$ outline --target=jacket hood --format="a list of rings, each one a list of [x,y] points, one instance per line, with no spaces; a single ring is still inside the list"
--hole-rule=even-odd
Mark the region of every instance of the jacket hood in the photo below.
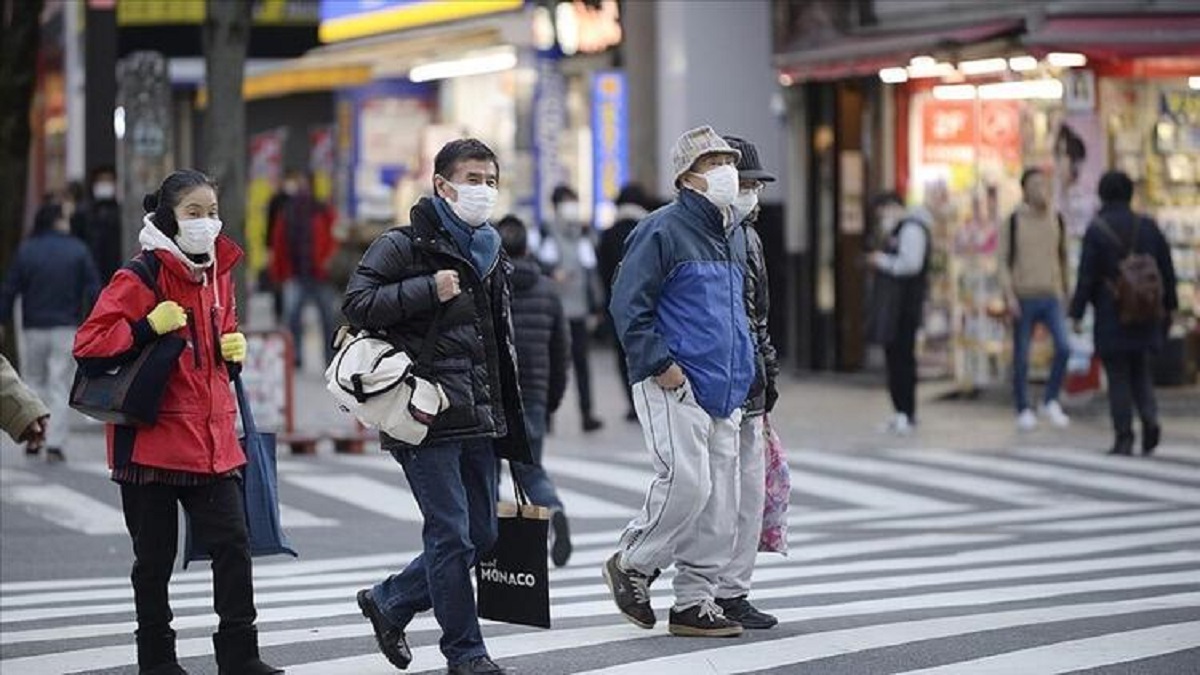
[[[209,260],[202,264],[194,262],[181,251],[176,243],[154,224],[151,215],[147,214],[143,219],[143,227],[139,234],[139,243],[143,250],[167,252],[169,256],[164,260],[165,266],[178,276],[196,281],[203,281],[207,283],[207,272],[215,266],[216,274],[223,274],[232,268],[244,256],[241,248],[225,235],[219,235],[214,245],[214,249]]]
[[[527,291],[537,284],[542,275],[541,269],[538,264],[533,259],[526,258],[512,260],[514,268],[510,278],[511,282],[515,290]]]

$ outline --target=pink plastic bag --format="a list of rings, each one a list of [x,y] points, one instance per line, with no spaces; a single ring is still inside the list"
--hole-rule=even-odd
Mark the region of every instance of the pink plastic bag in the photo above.
[[[759,552],[775,552],[787,555],[787,515],[790,491],[790,474],[783,445],[770,423],[770,419],[765,419],[764,432],[767,436],[766,451],[766,469],[765,474],[766,486],[763,516],[763,523],[758,548]]]

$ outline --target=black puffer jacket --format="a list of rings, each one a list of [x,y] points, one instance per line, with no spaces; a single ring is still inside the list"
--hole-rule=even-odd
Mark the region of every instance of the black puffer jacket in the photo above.
[[[756,341],[756,376],[749,395],[745,410],[745,415],[754,416],[763,414],[766,410],[768,388],[774,389],[779,369],[776,349],[771,341],[768,325],[770,303],[768,278],[762,241],[749,219],[743,225],[746,231],[748,253],[745,289],[745,302],[749,315],[751,329]]]
[[[382,331],[391,342],[417,358],[439,305],[434,276],[440,270],[458,271],[462,294],[444,304],[432,366],[432,376],[443,386],[451,406],[437,417],[426,442],[495,436],[498,456],[531,463],[525,431],[511,327],[509,276],[513,265],[501,254],[494,268],[482,279],[442,226],[435,207],[428,198],[421,199],[410,211],[411,226],[391,229],[371,245],[349,281],[343,305],[345,315],[353,326]],[[384,449],[407,447],[403,443],[384,436]]]
[[[549,279],[543,275],[537,262],[531,259],[515,260],[511,279],[512,289],[512,316],[520,377],[521,392],[525,403],[534,403],[546,406],[549,412],[557,411],[566,389],[569,340],[561,301]]]

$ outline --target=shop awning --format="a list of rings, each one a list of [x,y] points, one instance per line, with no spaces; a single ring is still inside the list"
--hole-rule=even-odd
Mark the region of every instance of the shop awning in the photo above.
[[[875,74],[881,68],[906,64],[912,56],[961,47],[1015,35],[1025,27],[1023,19],[1001,18],[964,25],[914,30],[904,32],[844,37],[826,46],[777,55],[775,61],[777,68],[794,81],[831,80]]]
[[[1200,12],[1187,15],[1172,15],[1168,14],[1090,17],[1060,17],[1047,19],[1044,24],[1023,39],[1024,43],[1031,47],[1051,51],[1068,51],[1085,53],[1094,58],[1114,59],[1147,56],[1200,55]]]

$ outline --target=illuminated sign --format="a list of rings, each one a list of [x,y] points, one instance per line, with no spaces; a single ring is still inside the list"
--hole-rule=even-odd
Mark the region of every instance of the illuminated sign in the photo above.
[[[321,41],[328,43],[442,23],[520,9],[525,5],[523,0],[321,0],[319,33]]]
[[[116,18],[119,26],[190,25],[203,23],[207,14],[207,0],[113,0],[116,4]],[[312,25],[318,21],[318,0],[253,0],[253,21],[255,25]]]
[[[621,188],[628,180],[629,171],[628,150],[628,106],[627,83],[624,73],[619,71],[607,71],[594,74],[592,84],[593,169],[596,222],[603,224],[610,222],[609,214],[614,208],[613,203]]]

